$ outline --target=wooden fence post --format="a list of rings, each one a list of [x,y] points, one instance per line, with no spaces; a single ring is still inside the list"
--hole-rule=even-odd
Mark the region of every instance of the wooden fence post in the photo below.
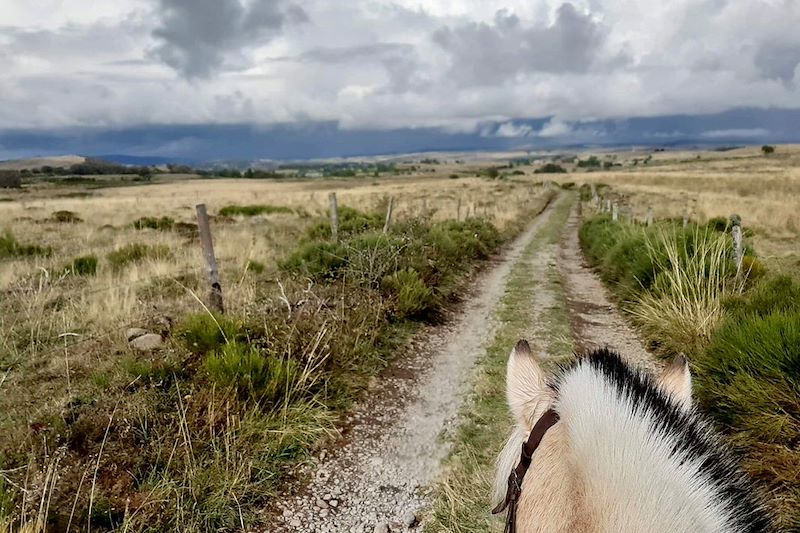
[[[646,223],[648,227],[653,225],[653,208],[648,206]]]
[[[612,220],[616,222],[619,218],[618,205],[615,201],[612,207]]]
[[[456,221],[460,221],[461,203],[462,201],[460,195],[457,200],[456,219]]]
[[[684,229],[687,228],[688,224],[688,218],[689,218],[687,210],[684,210],[683,217],[683,227]]]
[[[209,296],[210,307],[221,313],[224,313],[224,305],[222,292],[217,263],[214,251],[208,216],[205,204],[198,204],[196,207],[199,235],[209,279],[210,285],[210,298]]]
[[[339,225],[338,208],[336,194],[335,192],[331,192],[329,195],[330,210],[331,226],[332,237],[334,242],[338,242],[338,233]]]
[[[611,205],[612,203],[610,199],[609,198],[606,202],[606,207],[605,212],[611,212]]]
[[[597,197],[597,190],[595,182],[590,185],[591,189],[591,193],[592,199],[594,201],[596,201]]]
[[[389,228],[391,223],[393,210],[394,206],[394,198],[390,196],[389,200],[385,219],[385,223],[383,229],[384,234],[388,233]]]
[[[731,216],[733,246],[734,250],[734,258],[736,266],[736,278],[741,279],[743,256],[743,240],[741,224],[741,217],[735,214]]]

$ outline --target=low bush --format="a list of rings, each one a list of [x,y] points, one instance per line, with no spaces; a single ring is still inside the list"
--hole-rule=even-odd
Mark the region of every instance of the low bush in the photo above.
[[[169,258],[171,254],[169,248],[165,245],[150,245],[139,243],[131,243],[115,250],[107,254],[107,259],[113,270],[118,271],[129,264],[148,259],[161,260]]]
[[[567,173],[567,170],[560,165],[553,163],[548,163],[534,171],[535,174],[552,173]]]
[[[315,280],[328,280],[337,278],[342,267],[346,264],[347,252],[346,248],[342,245],[324,241],[311,241],[303,244],[285,259],[279,262],[279,268],[285,271],[290,271]]]
[[[383,215],[378,213],[366,213],[344,206],[338,206],[338,213],[339,222],[338,235],[340,239],[345,239],[349,236],[371,230],[377,230],[382,229],[384,222]],[[306,236],[306,240],[329,240],[332,234],[330,222],[326,220],[318,223],[308,230]]]
[[[219,210],[219,214],[223,216],[239,216],[250,217],[262,215],[277,214],[290,214],[294,213],[292,208],[284,206],[260,205],[247,205],[243,206],[233,205],[228,205]]]
[[[381,286],[382,290],[394,299],[395,317],[406,318],[420,316],[433,308],[435,303],[435,297],[433,292],[423,281],[415,270],[408,268],[384,277]]]
[[[79,223],[84,221],[74,212],[66,210],[60,210],[52,213],[48,221],[58,223]]]
[[[160,231],[168,231],[174,228],[175,222],[171,217],[165,216],[160,217],[142,217],[133,222],[133,227],[138,230],[147,229],[152,229]]]

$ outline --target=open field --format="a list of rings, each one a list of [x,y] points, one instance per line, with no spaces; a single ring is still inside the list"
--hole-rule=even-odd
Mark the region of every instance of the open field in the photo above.
[[[351,408],[407,348],[419,329],[443,325],[468,292],[477,269],[484,268],[549,205],[550,212],[505,281],[505,297],[492,312],[500,325],[479,363],[474,401],[465,408],[451,468],[476,490],[463,494],[444,483],[431,513],[433,530],[483,531],[488,523],[483,512],[493,450],[477,450],[485,442],[496,442],[505,420],[494,421],[491,440],[474,436],[486,419],[504,412],[501,383],[504,354],[517,336],[530,335],[559,358],[586,341],[572,330],[563,277],[565,255],[558,252],[570,209],[579,194],[542,183],[553,180],[570,189],[585,183],[603,184],[599,192],[632,208],[640,221],[652,205],[656,219],[680,218],[686,210],[697,223],[740,213],[751,245],[767,272],[798,274],[800,147],[782,146],[766,157],[756,148],[695,152],[600,152],[572,154],[493,154],[456,160],[430,157],[399,174],[365,175],[344,179],[202,179],[190,174],[154,175],[149,182],[126,176],[28,178],[22,190],[0,190],[0,532],[17,530],[21,522],[36,530],[239,530],[270,525],[275,516],[262,512],[300,465],[313,465],[313,455],[333,440]],[[779,455],[786,467],[779,483],[765,481],[769,467],[760,467],[758,447],[748,438],[758,429],[722,422],[734,442],[747,453],[747,467],[768,489],[786,525],[798,496],[784,490],[797,467],[793,453]],[[208,205],[226,305],[226,316],[212,315],[204,306],[208,292],[195,218],[196,203]],[[641,328],[641,334],[661,348],[672,338],[692,343],[692,355],[703,356],[709,340],[691,331],[669,337]],[[330,240],[328,193],[336,191],[343,221],[339,244]],[[699,366],[703,406],[712,405],[720,392],[710,370]],[[156,347],[139,351],[128,342],[129,328],[140,328],[160,339]],[[615,280],[609,285],[628,311],[641,276],[627,276],[624,295]],[[396,200],[392,228],[383,235],[383,217],[389,197]],[[560,165],[567,173],[534,173],[546,163]],[[725,324],[727,309],[715,309],[715,324]],[[787,446],[762,440],[773,455]]]
[[[755,230],[754,243],[762,254],[776,258],[799,254],[800,219],[800,145],[779,146],[775,153],[765,156],[757,146],[726,151],[687,151],[654,153],[648,165],[631,166],[634,159],[643,160],[643,154],[619,152],[611,156],[623,166],[610,171],[600,170],[578,176],[553,174],[558,182],[573,181],[581,183],[603,183],[611,186],[615,193],[624,195],[623,206],[631,206],[638,220],[644,220],[647,208],[652,206],[655,218],[680,217],[687,211],[691,219],[704,222],[713,217],[730,217],[733,213],[742,216],[743,226]]]

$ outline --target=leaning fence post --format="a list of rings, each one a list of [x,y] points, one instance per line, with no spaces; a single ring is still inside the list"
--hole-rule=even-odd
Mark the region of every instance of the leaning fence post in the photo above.
[[[611,212],[611,203],[612,203],[610,199],[609,198],[606,202],[606,207],[605,211],[607,212]]]
[[[614,202],[612,206],[612,220],[616,222],[619,219],[618,206],[616,202]]]
[[[206,265],[210,284],[210,307],[221,313],[224,313],[224,307],[223,298],[217,263],[214,251],[208,216],[205,204],[198,204],[196,207],[199,235]]]
[[[337,200],[335,191],[329,194],[330,209],[331,227],[332,237],[334,242],[338,242],[338,236],[339,222]]]
[[[456,219],[456,221],[460,221],[461,203],[461,197],[459,196],[457,200]]]
[[[650,207],[649,208],[648,206],[646,223],[648,227],[653,225],[653,210],[652,206]]]
[[[735,214],[731,216],[732,232],[732,236],[734,251],[734,258],[736,266],[736,278],[741,279],[743,256],[743,243],[741,223],[741,217]]]
[[[383,231],[384,234],[388,233],[389,228],[391,223],[394,204],[394,198],[390,196],[388,203],[387,209]]]

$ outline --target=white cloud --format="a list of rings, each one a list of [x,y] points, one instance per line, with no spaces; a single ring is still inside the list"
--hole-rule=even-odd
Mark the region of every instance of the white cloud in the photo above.
[[[350,0],[346,2],[274,0],[125,0],[87,4],[84,0],[5,1],[0,36],[0,128],[177,123],[256,123],[335,120],[350,128],[443,126],[450,131],[466,131],[492,119],[504,124],[493,134],[504,136],[530,135],[514,118],[557,116],[537,134],[556,137],[572,133],[565,123],[590,119],[680,113],[710,113],[741,106],[799,107],[800,103],[800,3],[795,0],[676,0],[658,3],[642,0],[434,0]]]

